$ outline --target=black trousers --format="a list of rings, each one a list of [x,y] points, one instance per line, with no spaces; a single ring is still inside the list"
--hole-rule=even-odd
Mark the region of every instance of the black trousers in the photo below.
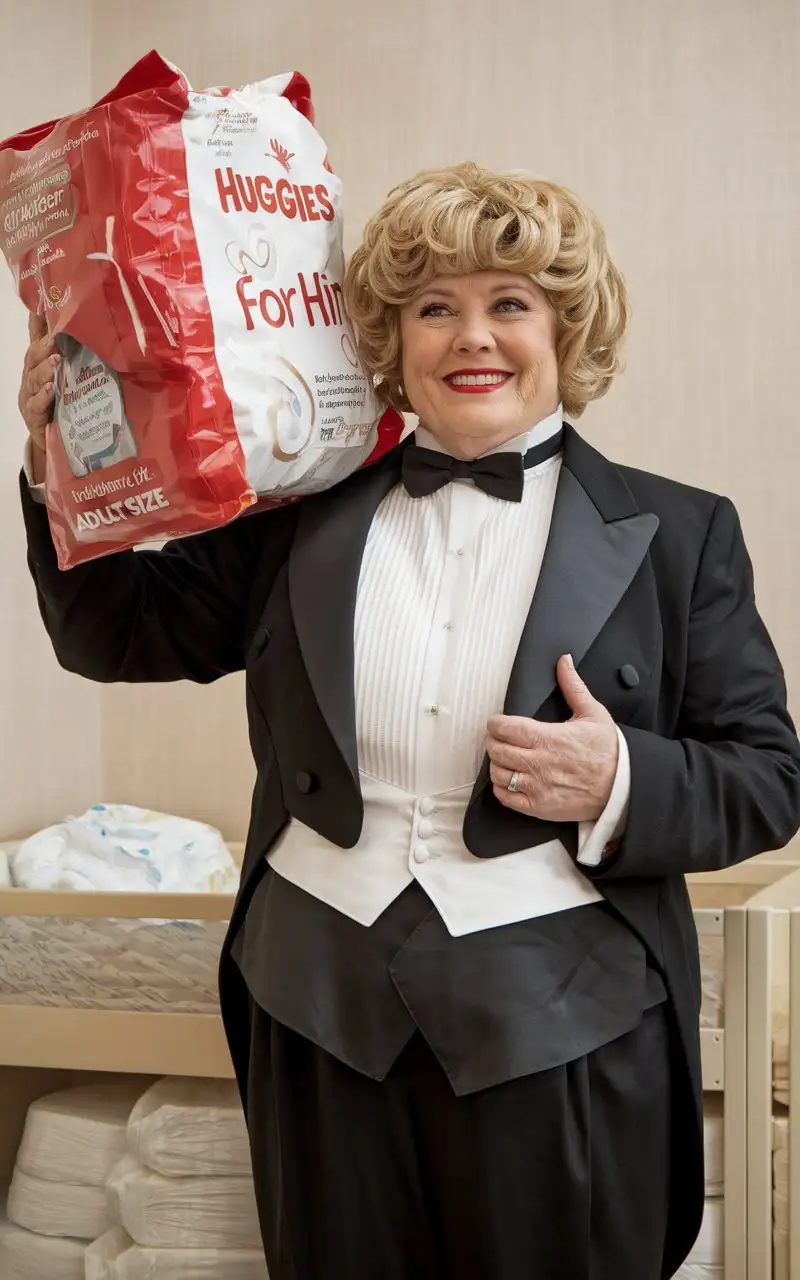
[[[458,1098],[421,1035],[416,1033],[384,1082],[374,1082],[270,1018],[253,1002],[248,1114],[258,1205],[271,1280],[663,1280],[662,1261],[668,1211],[670,1116],[669,1048],[664,1005],[648,1010],[638,1028],[575,1062]]]

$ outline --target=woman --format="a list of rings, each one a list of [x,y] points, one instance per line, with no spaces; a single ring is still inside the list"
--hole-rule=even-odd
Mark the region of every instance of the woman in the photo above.
[[[596,219],[574,195],[547,183],[463,166],[416,177],[390,194],[349,266],[345,292],[365,364],[387,401],[420,415],[417,438],[330,492],[153,553],[120,555],[60,574],[37,493],[54,358],[43,335],[28,350],[20,402],[33,442],[22,498],[41,612],[62,665],[96,681],[209,680],[244,667],[252,746],[258,770],[242,885],[221,967],[222,1011],[249,1124],[261,1222],[272,1280],[443,1280],[659,1280],[674,1273],[696,1237],[703,1203],[698,954],[683,874],[721,868],[789,841],[800,823],[800,750],[786,706],[782,669],[754,604],[750,563],[731,502],[608,462],[566,424],[611,385],[627,320],[627,296]]]

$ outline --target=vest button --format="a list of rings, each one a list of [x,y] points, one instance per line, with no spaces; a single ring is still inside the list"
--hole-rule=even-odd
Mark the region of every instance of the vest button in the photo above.
[[[423,818],[418,824],[417,833],[419,838],[423,840],[430,838],[434,833],[435,830],[434,825],[428,818]]]
[[[624,664],[619,670],[618,674],[621,682],[626,688],[632,689],[639,685],[640,679],[637,669],[631,664]]]
[[[416,845],[413,851],[413,857],[415,862],[419,864],[424,863],[429,859],[430,854],[428,849],[421,845]]]
[[[305,771],[299,771],[296,776],[296,786],[298,791],[304,795],[308,795],[317,790],[319,785],[317,777],[313,773]]]
[[[435,803],[431,797],[422,797],[419,802],[419,812],[424,817],[428,817],[435,812]]]

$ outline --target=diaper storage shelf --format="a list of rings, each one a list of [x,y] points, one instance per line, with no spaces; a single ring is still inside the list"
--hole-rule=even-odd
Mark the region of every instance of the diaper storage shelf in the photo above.
[[[227,1078],[233,1075],[222,1028],[216,988],[219,952],[233,905],[232,894],[136,894],[33,891],[13,888],[0,891],[0,1066]],[[231,846],[235,857],[241,856],[241,846]]]

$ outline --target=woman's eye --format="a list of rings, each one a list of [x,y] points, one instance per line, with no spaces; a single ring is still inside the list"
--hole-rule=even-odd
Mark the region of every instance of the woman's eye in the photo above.
[[[512,314],[529,309],[522,300],[510,297],[497,300],[492,306],[493,312],[501,314]],[[432,302],[423,306],[419,312],[420,318],[441,318],[452,313],[448,304]]]

